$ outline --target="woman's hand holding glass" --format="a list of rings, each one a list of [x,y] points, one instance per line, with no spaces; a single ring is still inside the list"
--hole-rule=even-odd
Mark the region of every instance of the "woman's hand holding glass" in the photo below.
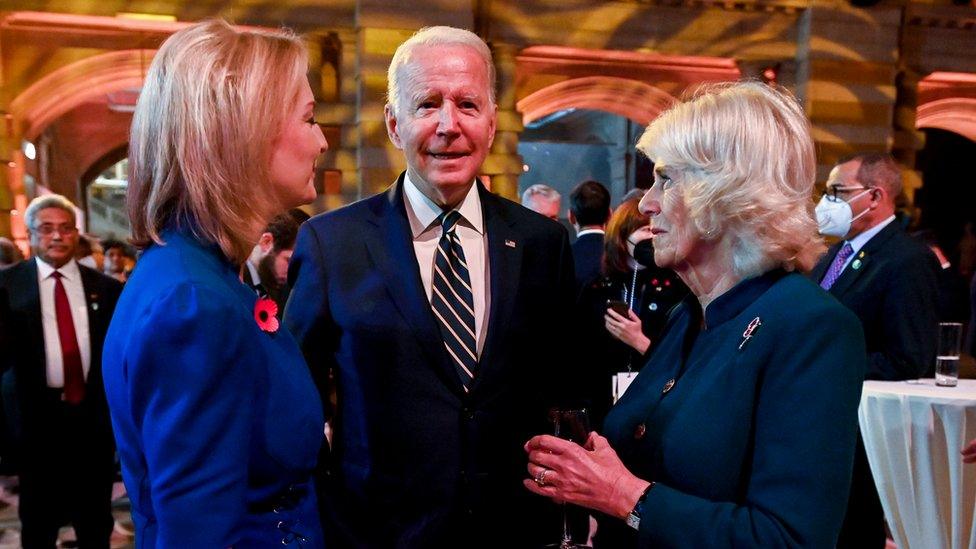
[[[608,332],[615,338],[626,344],[642,354],[647,352],[651,342],[647,336],[642,332],[642,324],[640,319],[633,310],[627,310],[627,316],[625,317],[612,309],[608,308],[605,315],[605,326]]]
[[[625,467],[606,439],[595,432],[590,432],[584,446],[549,435],[534,436],[524,446],[529,458],[528,471],[531,478],[523,481],[525,487],[534,493],[556,500],[586,507],[623,519],[629,514],[644,491],[650,483],[635,476]]]

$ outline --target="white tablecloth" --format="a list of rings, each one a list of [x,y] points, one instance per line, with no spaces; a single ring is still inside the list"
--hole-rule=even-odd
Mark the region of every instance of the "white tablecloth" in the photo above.
[[[866,450],[887,520],[899,549],[976,548],[976,533],[973,528],[976,503],[976,464],[962,464],[960,452],[967,441],[976,438],[976,380],[959,380],[959,386],[952,388],[935,386],[933,379],[904,382],[865,381],[859,412],[860,426]]]

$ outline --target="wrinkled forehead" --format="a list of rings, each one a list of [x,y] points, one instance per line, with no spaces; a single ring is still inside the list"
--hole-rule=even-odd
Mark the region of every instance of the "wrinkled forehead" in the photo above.
[[[476,49],[463,44],[446,44],[444,45],[418,45],[411,48],[405,55],[404,61],[396,70],[401,83],[400,88],[401,97],[405,98],[424,93],[430,88],[447,87],[490,98],[490,79],[488,70],[484,60]]]

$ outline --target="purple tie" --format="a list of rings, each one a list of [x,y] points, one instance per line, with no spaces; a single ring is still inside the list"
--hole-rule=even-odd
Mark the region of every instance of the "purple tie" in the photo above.
[[[852,255],[853,249],[849,243],[845,243],[832,262],[826,274],[819,285],[825,290],[829,290],[839,277],[842,272],[847,259]]]

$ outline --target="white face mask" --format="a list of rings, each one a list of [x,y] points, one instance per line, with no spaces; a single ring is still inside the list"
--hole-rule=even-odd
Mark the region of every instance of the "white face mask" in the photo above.
[[[869,208],[854,216],[849,201],[852,201],[873,190],[869,188],[845,201],[833,201],[825,194],[818,203],[815,210],[819,233],[828,236],[843,238],[849,233],[853,222],[868,212]]]

